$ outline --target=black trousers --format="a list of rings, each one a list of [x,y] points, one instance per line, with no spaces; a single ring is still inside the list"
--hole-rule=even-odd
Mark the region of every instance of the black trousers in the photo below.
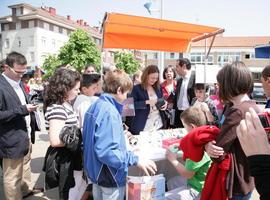
[[[180,110],[176,109],[175,114],[175,119],[174,123],[175,121],[174,125],[175,127],[173,128],[184,128],[183,124],[180,118],[180,116],[183,111],[184,110]]]

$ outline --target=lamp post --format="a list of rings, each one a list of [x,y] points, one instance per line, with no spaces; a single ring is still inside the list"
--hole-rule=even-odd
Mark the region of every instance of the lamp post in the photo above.
[[[153,13],[151,12],[159,12],[160,14],[159,18],[162,20],[163,18],[163,0],[160,0],[160,2],[159,9],[153,9],[151,8],[152,4],[152,2],[151,1],[144,4],[145,9],[146,8],[150,15]],[[164,67],[164,53],[163,51],[159,51],[158,56],[158,67],[160,71],[160,79],[162,79],[162,74]]]
[[[159,61],[158,65],[160,72],[160,79],[164,78],[163,77],[162,74],[163,74],[164,66],[164,53],[163,51],[159,51]],[[160,0],[160,18],[162,21],[163,17],[163,0]]]

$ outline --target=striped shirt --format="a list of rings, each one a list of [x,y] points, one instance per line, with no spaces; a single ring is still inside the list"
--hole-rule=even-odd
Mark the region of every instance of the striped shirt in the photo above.
[[[62,120],[66,121],[65,122],[65,126],[67,126],[69,127],[73,125],[78,125],[78,117],[76,113],[74,111],[72,107],[69,103],[63,103],[62,105],[54,104],[48,107],[45,113],[45,126],[48,131],[49,127],[49,121],[53,119]]]

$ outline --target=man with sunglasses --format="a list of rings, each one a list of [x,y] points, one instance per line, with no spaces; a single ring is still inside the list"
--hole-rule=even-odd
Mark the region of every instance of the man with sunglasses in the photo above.
[[[30,103],[21,83],[21,79],[27,68],[27,62],[24,56],[16,52],[12,52],[6,58],[4,67],[4,71],[0,76],[0,151],[0,158],[2,158],[4,192],[6,200],[15,199],[20,199],[33,192],[30,190],[31,178],[31,171],[30,167],[31,155],[31,142],[34,143],[35,123],[33,112],[38,107]]]

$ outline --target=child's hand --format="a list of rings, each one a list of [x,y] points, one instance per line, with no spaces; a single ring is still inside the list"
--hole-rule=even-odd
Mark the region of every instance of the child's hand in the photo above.
[[[200,106],[201,110],[204,112],[209,112],[210,111],[208,105],[204,102],[202,102]]]
[[[175,161],[175,159],[176,161],[178,156],[177,153],[170,152],[172,151],[169,149],[167,149],[166,154],[167,159],[171,162]]]

